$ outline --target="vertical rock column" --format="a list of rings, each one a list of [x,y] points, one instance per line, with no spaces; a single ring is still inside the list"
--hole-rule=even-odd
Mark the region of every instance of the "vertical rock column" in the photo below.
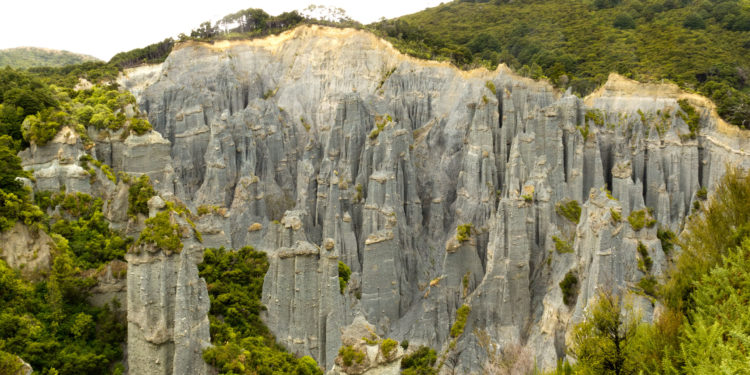
[[[210,308],[210,304],[205,281],[198,274],[197,263],[201,262],[203,247],[192,238],[187,239],[183,238],[183,250],[179,253],[172,253],[147,244],[137,246],[126,257],[128,264],[127,280],[128,360],[129,374],[153,375],[210,374],[210,367],[203,361],[202,352],[210,343],[208,312]]]

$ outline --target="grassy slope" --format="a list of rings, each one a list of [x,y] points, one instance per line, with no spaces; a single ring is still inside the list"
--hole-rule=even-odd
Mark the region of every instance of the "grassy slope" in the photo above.
[[[6,66],[10,66],[14,68],[26,68],[48,66],[55,67],[67,65],[78,64],[89,61],[100,61],[96,58],[91,56],[73,53],[68,51],[56,50],[32,47],[20,47],[15,48],[0,50],[0,67]]]

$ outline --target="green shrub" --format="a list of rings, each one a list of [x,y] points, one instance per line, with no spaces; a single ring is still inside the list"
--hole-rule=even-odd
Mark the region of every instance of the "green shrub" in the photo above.
[[[621,221],[621,212],[618,211],[613,208],[610,208],[611,218],[613,222],[618,223]]]
[[[421,346],[413,353],[403,357],[401,363],[401,375],[437,375],[437,370],[433,367],[437,360],[437,356],[435,350],[425,346]]]
[[[486,81],[485,86],[487,88],[491,91],[493,95],[497,95],[496,90],[496,88],[493,82],[491,81]]]
[[[587,110],[584,117],[587,124],[591,120],[596,126],[601,127],[604,125],[605,119],[604,113],[601,110],[597,109],[593,109],[591,110]]]
[[[391,360],[394,354],[395,354],[395,350],[398,344],[398,342],[392,339],[388,338],[387,338],[380,343],[380,349],[386,359]]]
[[[555,210],[557,214],[565,218],[574,223],[578,224],[580,220],[580,216],[582,211],[578,201],[574,200],[568,200],[559,202],[555,206]]]
[[[707,198],[707,190],[705,187],[701,187],[700,189],[696,191],[696,197],[702,200],[706,200]]]
[[[138,214],[149,215],[148,200],[156,194],[150,182],[150,178],[144,174],[139,177],[129,188],[128,207],[128,215],[135,216]]]
[[[556,250],[558,254],[573,253],[574,249],[567,241],[563,240],[556,236],[552,236],[552,240],[554,241]]]
[[[622,29],[633,29],[636,27],[635,22],[632,17],[627,14],[621,13],[616,16],[613,25],[615,28]]]
[[[357,364],[361,364],[365,358],[365,353],[358,349],[356,349],[350,345],[348,346],[342,346],[339,350],[338,354],[342,358],[342,362],[345,367],[350,367],[356,362]]]
[[[351,269],[343,262],[339,261],[338,264],[338,276],[340,289],[340,293],[343,295],[350,278],[351,273]]]
[[[460,336],[463,332],[471,309],[469,306],[464,304],[456,312],[456,320],[451,327],[450,332],[451,337],[456,338]]]
[[[577,276],[575,272],[571,270],[566,274],[564,278],[559,284],[561,290],[563,295],[563,302],[569,306],[575,302],[577,294],[578,280]]]
[[[172,224],[171,211],[163,211],[158,213],[153,217],[146,220],[145,223],[146,225],[139,237],[137,244],[149,243],[155,245],[156,247],[165,251],[180,252],[183,245],[180,238],[180,230],[178,224]]]
[[[647,247],[642,243],[639,241],[637,245],[637,250],[641,257],[642,262],[644,267],[645,267],[645,271],[650,271],[652,267],[653,263],[652,259],[649,255]]]
[[[641,209],[643,210],[631,211],[631,212],[628,218],[628,221],[634,231],[638,231],[645,227],[651,227],[657,223],[651,216],[648,209]]]
[[[407,340],[402,340],[400,344],[400,346],[404,349],[402,350],[407,350],[409,346],[409,341]]]
[[[690,130],[689,138],[695,138],[699,130],[700,126],[700,115],[696,109],[696,108],[689,104],[689,102],[685,99],[678,100],[678,104],[682,112],[678,112],[677,116],[682,118],[688,126]]]
[[[660,227],[657,231],[657,236],[660,241],[663,252],[667,255],[672,251],[676,237],[676,236],[672,231],[668,229],[664,229]]]
[[[657,290],[656,292],[657,283],[656,279],[651,275],[646,275],[640,279],[637,285],[644,293],[648,295],[653,297],[657,297]]]
[[[457,229],[456,240],[460,243],[464,243],[462,242],[468,241],[471,235],[473,225],[471,223],[467,223],[458,226]]]

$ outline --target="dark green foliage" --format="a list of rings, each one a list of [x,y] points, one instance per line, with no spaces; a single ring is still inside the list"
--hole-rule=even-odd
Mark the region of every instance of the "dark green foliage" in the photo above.
[[[0,50],[0,67],[8,66],[14,68],[19,68],[23,69],[32,67],[51,66],[49,67],[78,64],[87,61],[97,61],[95,57],[73,53],[72,52],[31,47],[20,47],[15,48]]]
[[[340,261],[338,263],[338,276],[341,295],[342,293],[343,295],[347,285],[350,278],[351,273],[351,269],[344,263]]]
[[[14,225],[17,220],[28,226],[34,226],[38,228],[42,223],[44,216],[43,212],[29,200],[26,194],[20,197],[12,193],[7,193],[0,189],[0,232],[10,229]]]
[[[729,250],[739,246],[744,238],[750,235],[750,172],[729,168],[726,174],[716,186],[715,192],[701,215],[692,216],[679,243],[682,251],[674,267],[670,270],[665,292],[666,301],[672,308],[683,311],[692,305],[692,292],[695,287],[694,281],[709,273],[711,269],[720,263]]]
[[[129,188],[128,207],[128,215],[134,216],[138,214],[148,215],[149,211],[148,206],[148,200],[156,194],[150,183],[150,178],[144,174],[139,177]]]
[[[463,68],[486,66],[492,69],[499,63],[507,64],[521,74],[533,77],[547,77],[555,85],[562,88],[571,87],[575,93],[585,96],[606,80],[611,71],[642,81],[668,80],[710,97],[717,105],[720,116],[731,123],[742,126],[750,125],[750,86],[747,73],[750,69],[747,57],[750,46],[750,9],[739,0],[707,1],[671,1],[653,0],[637,1],[597,0],[593,2],[573,0],[550,0],[546,1],[453,1],[393,20],[384,20],[367,26],[404,53],[426,59],[448,60]]]
[[[464,242],[469,240],[473,226],[470,222],[465,224],[459,225],[457,228],[456,240],[460,243]]]
[[[256,251],[249,246],[236,251],[222,249],[205,249],[203,261],[198,267],[200,276],[206,280],[211,304],[209,315],[211,340],[216,345],[205,350],[203,356],[206,362],[216,367],[220,374],[286,374],[323,375],[313,359],[307,356],[297,359],[276,343],[273,336],[260,318],[260,313],[264,308],[261,302],[261,296],[264,277],[269,265],[265,253]]]
[[[696,197],[702,200],[706,200],[707,198],[707,190],[705,187],[701,187],[696,193]]]
[[[620,29],[634,29],[636,26],[635,22],[631,16],[625,13],[621,13],[616,16],[613,22],[613,27]]]
[[[569,253],[573,253],[574,251],[573,247],[566,241],[556,236],[552,236],[552,240],[554,241],[556,252],[560,254]]]
[[[433,367],[437,360],[437,356],[435,350],[425,346],[421,346],[413,353],[402,358],[401,365],[401,374],[406,375],[437,375],[437,370]]]
[[[628,320],[621,310],[619,298],[607,293],[600,293],[597,299],[587,311],[585,321],[574,328],[570,353],[578,361],[576,373],[593,374],[637,374],[638,363],[632,361],[632,347],[638,326],[638,322],[634,319]]]
[[[656,222],[651,216],[651,215],[647,209],[640,210],[632,211],[628,217],[628,221],[634,231],[638,231],[645,227],[652,227]]]
[[[146,219],[145,226],[138,239],[137,244],[152,244],[161,250],[175,252],[180,252],[183,245],[180,236],[179,224],[173,223],[170,210],[157,213],[154,217]]]
[[[698,13],[693,13],[688,15],[683,23],[683,27],[690,29],[705,29],[706,25],[704,20]]]
[[[459,337],[463,333],[471,308],[467,305],[463,304],[456,312],[456,320],[451,327],[450,331],[451,337],[455,338]]]
[[[667,229],[659,228],[657,231],[657,236],[660,240],[662,249],[667,256],[673,250],[674,245],[675,240],[676,242],[676,235],[671,230]]]
[[[555,210],[557,214],[569,220],[574,223],[578,224],[580,220],[581,211],[582,211],[578,201],[574,200],[568,200],[566,201],[558,202],[555,206]]]
[[[563,295],[563,301],[566,305],[570,305],[575,302],[577,294],[578,282],[577,274],[573,271],[569,271],[564,278],[559,284],[561,290]]]
[[[409,341],[407,340],[402,340],[400,344],[400,346],[404,349],[402,350],[407,350],[409,346]]]
[[[652,275],[647,275],[640,279],[638,283],[638,287],[646,294],[653,297],[657,297],[657,290],[656,292],[657,283],[656,279]]]
[[[644,272],[650,271],[653,265],[653,261],[649,255],[647,247],[639,241],[637,245],[637,250],[640,256],[639,265],[643,264],[643,268],[645,268]]]
[[[0,260],[0,314],[0,351],[14,354],[29,362],[36,372],[47,375],[53,367],[60,375],[97,374],[108,373],[112,363],[122,358],[121,343],[125,340],[126,328],[118,317],[108,308],[98,308],[88,305],[86,299],[89,290],[94,284],[91,280],[80,278],[71,258],[63,250],[56,256],[49,279],[34,283],[21,279],[17,272],[9,268],[4,261]]]
[[[700,115],[694,107],[685,99],[680,99],[678,103],[682,112],[678,112],[677,115],[683,119],[688,126],[690,130],[690,138],[695,138],[699,130],[700,120]]]
[[[174,41],[172,38],[168,38],[162,41],[152,44],[142,48],[133,49],[133,50],[116,54],[110,59],[109,64],[117,66],[121,69],[128,68],[144,64],[153,64],[163,62],[172,50],[174,46]]]
[[[22,183],[15,178],[20,177],[29,177],[29,173],[23,170],[21,166],[21,159],[16,154],[16,144],[10,136],[6,135],[0,135],[0,190],[20,196],[26,196],[27,192],[24,188]]]
[[[358,364],[362,363],[365,357],[365,353],[360,350],[353,347],[354,346],[348,345],[350,346],[342,346],[339,350],[338,354],[342,358],[342,362],[344,366],[348,367],[352,366],[355,362]]]
[[[116,232],[111,230],[101,210],[103,204],[101,200],[82,193],[71,194],[59,193],[53,195],[38,193],[35,197],[37,204],[45,211],[59,206],[62,216],[53,217],[50,223],[50,233],[56,233],[67,239],[69,248],[75,256],[76,265],[85,269],[90,268],[95,268],[114,259],[123,259],[128,246],[132,243],[132,238],[123,238]]]
[[[398,346],[398,342],[392,339],[388,338],[380,342],[380,350],[385,358],[390,360],[393,356],[395,353],[396,347]]]

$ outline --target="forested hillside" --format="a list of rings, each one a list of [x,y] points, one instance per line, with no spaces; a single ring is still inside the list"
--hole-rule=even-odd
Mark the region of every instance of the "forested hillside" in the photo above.
[[[721,116],[731,123],[745,127],[750,125],[750,2],[738,0],[596,0],[467,1],[451,2],[410,15],[370,25],[403,52],[426,59],[445,59],[465,68],[480,66],[494,67],[499,63],[505,63],[525,76],[548,79],[560,88],[571,88],[580,95],[588,94],[605,81],[610,72],[616,72],[640,81],[672,81],[687,89],[697,91],[713,99]]]
[[[48,66],[49,67],[56,67],[60,66],[78,64],[89,61],[97,61],[98,59],[92,56],[79,54],[66,51],[32,47],[20,47],[0,50],[0,67],[7,66],[15,68],[27,68]]]

